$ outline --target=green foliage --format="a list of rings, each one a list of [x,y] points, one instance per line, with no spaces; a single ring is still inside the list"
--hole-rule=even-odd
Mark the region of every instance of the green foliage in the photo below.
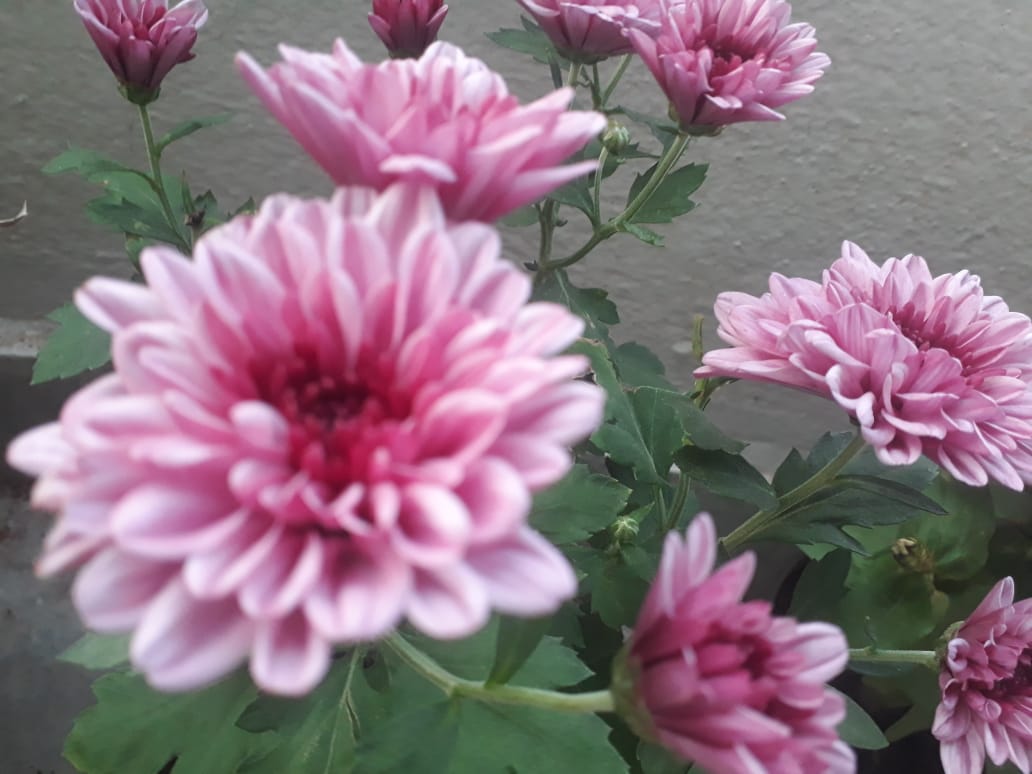
[[[79,665],[92,670],[103,670],[120,666],[128,661],[129,635],[103,635],[92,633],[87,633],[57,656],[58,660]]]
[[[233,113],[225,113],[216,115],[188,120],[177,125],[157,141],[157,150],[160,155],[169,145],[190,135],[202,129],[226,123],[233,117]]]
[[[607,529],[626,506],[631,490],[607,476],[590,473],[585,466],[576,466],[560,483],[542,492],[535,497],[534,506],[531,516],[531,524],[558,545],[562,545],[585,540],[593,534]]]
[[[760,473],[739,455],[719,450],[706,450],[696,447],[687,447],[677,453],[676,461],[683,474],[715,494],[751,503],[762,509],[771,509],[777,506],[777,497],[773,488]]]
[[[88,370],[97,369],[110,361],[110,335],[96,326],[82,315],[74,305],[66,304],[48,315],[48,319],[57,323],[59,327],[51,334],[42,348],[33,366],[32,384],[38,384],[57,379],[67,378]]]
[[[843,698],[846,708],[846,716],[837,729],[840,736],[846,743],[858,749],[871,750],[883,749],[888,746],[888,741],[879,727],[861,706],[848,696],[836,691]]]
[[[179,695],[160,694],[149,688],[140,675],[112,673],[99,678],[92,686],[98,703],[80,715],[66,741],[64,754],[77,769],[86,774],[229,774],[240,771],[247,762],[266,753],[273,741],[269,735],[248,733],[236,727],[235,721],[249,704],[255,700],[257,692],[246,675],[239,673],[204,691]]]
[[[694,209],[696,205],[689,197],[700,188],[705,179],[709,165],[701,164],[689,164],[667,175],[642,208],[634,215],[632,222],[638,224],[668,223]],[[655,165],[636,177],[627,196],[629,204],[643,188],[655,170]]]
[[[501,47],[532,56],[536,61],[547,64],[556,60],[558,56],[550,40],[540,27],[525,17],[521,16],[522,29],[504,28],[487,34],[488,38]]]
[[[551,624],[551,619],[547,617],[534,619],[520,619],[504,617],[500,620],[496,641],[495,656],[486,682],[493,685],[505,684],[518,672],[542,641]]]

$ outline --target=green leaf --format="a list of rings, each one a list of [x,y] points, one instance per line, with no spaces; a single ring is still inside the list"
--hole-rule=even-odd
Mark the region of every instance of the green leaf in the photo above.
[[[708,169],[707,164],[689,164],[667,175],[653,194],[632,219],[632,223],[667,223],[695,208],[695,203],[689,198],[704,182]],[[628,204],[637,196],[655,171],[655,165],[644,173],[636,177],[628,195]]]
[[[87,633],[57,656],[58,660],[68,663],[76,664],[92,670],[103,670],[116,667],[128,662],[129,640],[129,635],[103,635],[92,633]]]
[[[216,115],[188,120],[179,124],[159,139],[157,143],[157,153],[162,153],[169,145],[190,135],[202,129],[226,123],[233,117],[233,113],[225,113]]]
[[[558,545],[581,541],[609,527],[625,507],[631,490],[607,476],[592,474],[585,466],[576,466],[560,483],[536,495],[531,518],[532,526]]]
[[[657,247],[662,245],[664,240],[663,236],[652,230],[632,222],[625,222],[620,225],[620,230],[633,236],[643,242],[652,246]]]
[[[92,686],[98,703],[79,715],[65,745],[64,754],[77,769],[88,774],[159,774],[172,761],[171,774],[233,774],[246,762],[265,752],[272,743],[271,735],[247,733],[236,726],[235,721],[258,694],[245,673],[239,673],[206,690],[188,694],[169,695],[157,693],[148,687],[141,676],[123,673],[110,673],[98,679]]]
[[[849,551],[837,548],[818,561],[809,562],[804,569],[795,587],[789,612],[801,621],[826,620],[830,617],[845,591],[844,586],[852,565],[852,558]]]
[[[648,483],[660,484],[665,481],[667,470],[658,471],[638,420],[629,396],[624,390],[605,345],[600,342],[581,340],[571,347],[571,351],[586,355],[590,359],[596,382],[607,392],[607,398],[604,423],[591,438],[592,442],[619,463],[633,468],[639,480]]]
[[[624,627],[633,625],[650,584],[643,579],[637,569],[629,564],[623,555],[607,556],[596,551],[592,551],[578,562],[578,566],[588,574],[582,586],[590,593],[591,608],[609,628],[619,631]]]
[[[888,746],[888,741],[879,727],[863,708],[847,695],[829,687],[833,691],[841,696],[845,702],[846,716],[837,728],[840,738],[854,748],[866,750],[875,750],[882,749]]]
[[[518,619],[509,617],[502,617],[499,625],[495,651],[495,658],[486,682],[495,685],[505,684],[515,675],[539,645],[551,625],[551,618]]]
[[[586,321],[584,337],[605,343],[609,342],[609,326],[620,323],[616,305],[609,299],[606,291],[599,289],[584,289],[576,287],[570,280],[564,269],[550,272],[539,278],[534,291],[535,300],[546,301],[562,304]]]
[[[486,34],[488,38],[498,45],[514,51],[532,56],[536,60],[545,64],[557,58],[555,48],[542,30],[534,25],[531,25],[525,18],[523,19],[524,29],[503,28]]]
[[[78,148],[71,148],[58,155],[41,169],[45,174],[52,175],[74,172],[92,181],[99,175],[115,172],[132,174],[147,180],[145,175],[105,156],[95,151]]]
[[[746,444],[731,438],[716,427],[709,418],[690,398],[682,395],[680,400],[673,403],[678,414],[687,440],[693,445],[701,449],[722,451],[731,454],[737,454],[746,448]]]
[[[571,206],[581,211],[593,220],[595,216],[593,194],[589,184],[588,177],[584,176],[576,179],[564,185],[548,196],[558,202]]]
[[[596,774],[627,774],[627,764],[609,743],[609,726],[597,715],[557,713],[536,708],[462,702],[461,707],[459,743],[452,760],[451,774],[570,774],[575,771]]]
[[[626,342],[611,350],[611,355],[621,380],[627,387],[652,387],[677,392],[665,375],[665,367],[657,355],[643,345],[636,342]]]
[[[413,644],[440,664],[444,668],[462,678],[474,680],[485,680],[495,662],[496,646],[500,628],[497,617],[483,629],[471,637],[462,640],[443,642],[416,635],[408,636]],[[510,682],[538,687],[555,688],[575,685],[592,674],[573,650],[564,645],[557,637],[545,636],[524,662],[511,677]]]
[[[241,769],[242,774],[318,774],[350,771],[355,755],[354,731],[349,706],[351,695],[348,685],[348,676],[352,660],[348,657],[335,662],[328,676],[308,695],[301,699],[290,699],[267,695],[259,696],[238,718],[236,726],[255,735],[273,731],[275,743],[260,756],[256,756]],[[353,678],[352,685],[362,682]]]
[[[110,359],[110,335],[85,318],[74,305],[68,304],[49,314],[48,318],[58,323],[59,327],[49,336],[34,363],[31,384],[38,384],[57,379],[67,378],[105,365]]]
[[[538,223],[539,219],[539,213],[537,208],[532,205],[527,205],[516,210],[501,218],[499,222],[503,225],[510,227],[518,228],[530,226]]]
[[[856,490],[897,503],[912,509],[941,516],[947,513],[939,502],[912,488],[893,481],[865,475],[846,474],[837,476],[830,487],[834,490]]]
[[[763,509],[774,509],[777,505],[777,498],[773,489],[760,472],[755,469],[741,456],[718,450],[706,450],[694,447],[687,447],[676,454],[675,460],[682,473],[713,493],[734,499],[751,503]]]
[[[386,772],[405,772],[409,774],[444,774],[454,770],[451,764],[459,734],[459,720],[460,708],[458,703],[442,700],[431,704],[402,711],[388,717],[385,722],[376,725],[362,737],[356,753],[356,763],[353,774],[382,774]],[[326,768],[327,773],[337,770]]]
[[[996,529],[992,494],[987,487],[975,488],[940,476],[927,491],[930,496],[941,503],[948,515],[922,517],[906,525],[901,531],[901,537],[915,537],[932,555],[936,580],[964,581],[970,579],[986,565],[989,557],[989,545]]]
[[[643,774],[686,774],[690,769],[692,774],[697,774],[695,768],[680,760],[661,746],[644,742],[638,742],[637,755]]]
[[[685,437],[684,429],[680,422],[680,415],[674,404],[688,401],[680,393],[648,387],[642,387],[629,391],[630,400],[645,445],[653,461],[654,469],[658,472],[669,471],[673,463],[673,454],[684,445]]]

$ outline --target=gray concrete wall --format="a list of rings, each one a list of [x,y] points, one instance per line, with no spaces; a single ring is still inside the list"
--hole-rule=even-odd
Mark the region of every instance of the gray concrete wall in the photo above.
[[[971,268],[1018,310],[1032,312],[1028,241],[1032,211],[1032,5],[1026,0],[903,0],[869,3],[797,0],[794,15],[817,26],[822,47],[835,62],[813,96],[790,107],[784,124],[740,126],[694,146],[691,159],[713,165],[695,213],[665,231],[669,248],[654,251],[629,240],[610,242],[577,273],[585,280],[612,289],[626,322],[621,336],[644,341],[665,359],[676,382],[688,386],[692,364],[684,349],[693,314],[709,310],[716,292],[732,288],[759,293],[770,270],[813,277],[835,257],[842,238],[857,240],[876,257],[920,251],[942,272]],[[104,151],[128,163],[143,159],[134,113],[120,98],[67,0],[0,0],[0,217],[12,215],[26,198],[32,215],[16,229],[0,231],[0,318],[37,318],[65,301],[76,284],[93,273],[126,273],[120,239],[86,222],[80,208],[93,191],[72,177],[46,178],[38,169],[70,143]],[[278,40],[323,49],[339,34],[369,59],[381,52],[364,19],[368,3],[360,0],[209,0],[211,19],[197,47],[198,59],[173,73],[154,115],[160,128],[189,116],[234,110],[234,123],[199,135],[169,152],[169,163],[187,170],[196,189],[211,185],[226,204],[284,189],[309,194],[328,192],[325,178],[248,94],[231,67],[232,52],[244,48],[270,63]],[[29,519],[13,490],[0,493],[0,679],[0,732],[6,772],[68,770],[59,760],[60,741],[71,716],[88,700],[85,675],[51,661],[78,628],[61,585],[29,583],[29,558],[36,552],[43,520]],[[729,431],[753,440],[807,444],[825,427],[844,423],[833,406],[786,391],[739,384],[718,399],[712,410]],[[510,0],[455,0],[443,34],[507,74],[513,90],[528,98],[543,92],[545,75],[529,61],[492,46],[482,33],[516,23],[518,6]],[[15,388],[29,373],[24,362],[0,374],[1,446],[9,433],[54,411],[63,388]],[[636,107],[662,111],[662,100],[642,67],[633,68],[622,93],[633,93]],[[509,253],[519,261],[533,254],[533,229],[506,234]],[[620,205],[620,192],[608,196],[610,212]]]

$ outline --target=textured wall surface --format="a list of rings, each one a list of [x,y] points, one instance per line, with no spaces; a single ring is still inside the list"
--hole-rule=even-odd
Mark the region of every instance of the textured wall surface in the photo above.
[[[579,275],[612,291],[626,323],[619,335],[645,342],[665,359],[676,382],[687,386],[692,365],[685,346],[693,314],[708,311],[720,289],[760,292],[771,270],[813,277],[836,256],[842,238],[858,241],[876,258],[918,251],[942,272],[970,268],[1017,310],[1032,313],[1032,288],[1026,267],[1032,263],[1032,70],[1032,4],[1026,0],[903,0],[869,3],[797,0],[794,18],[813,23],[833,65],[813,96],[788,108],[785,124],[737,126],[718,138],[696,142],[689,157],[712,164],[696,212],[665,232],[668,249],[653,250],[628,239],[614,240],[592,256]],[[135,114],[120,98],[67,0],[0,0],[0,216],[11,215],[26,198],[32,214],[18,229],[0,232],[0,317],[37,318],[65,301],[76,284],[93,273],[125,273],[120,240],[87,222],[80,211],[92,188],[72,178],[41,176],[39,167],[70,144],[95,148],[127,162],[143,162]],[[189,116],[234,110],[234,123],[198,135],[168,152],[172,170],[185,169],[196,190],[211,186],[226,205],[280,190],[317,194],[329,191],[324,177],[247,93],[231,66],[232,52],[243,48],[271,63],[277,41],[324,49],[339,34],[367,59],[382,55],[364,19],[368,4],[359,0],[209,0],[211,19],[197,47],[197,60],[174,71],[154,112],[158,130]],[[0,581],[0,683],[0,739],[13,772],[68,770],[59,760],[60,739],[70,719],[87,700],[84,675],[50,660],[77,629],[60,586],[29,584],[29,564],[40,538],[38,522],[31,524],[16,501],[0,506]],[[821,428],[844,424],[840,413],[821,401],[782,390],[738,384],[719,397],[712,409],[727,430],[752,440],[809,444]],[[482,33],[517,23],[517,5],[509,0],[454,0],[443,34],[505,73],[513,89],[526,98],[541,94],[547,79],[530,61],[494,47]],[[19,366],[0,391],[11,430],[54,396],[9,386],[28,372]],[[635,107],[663,111],[662,100],[642,66],[634,67],[621,90]],[[507,232],[507,250],[518,261],[534,254],[534,229]],[[614,213],[621,199],[614,191],[606,204]]]
[[[695,212],[666,232],[668,249],[651,250],[627,238],[612,241],[589,259],[594,282],[611,288],[626,321],[622,335],[650,344],[667,361],[677,382],[688,385],[691,365],[683,346],[693,313],[710,310],[714,294],[730,287],[759,293],[770,270],[812,276],[835,257],[842,238],[854,239],[876,257],[921,252],[943,271],[970,267],[1018,310],[1032,312],[1032,284],[1025,282],[1032,194],[1032,75],[1026,60],[1032,45],[1032,3],[1022,0],[850,3],[798,0],[793,17],[814,24],[833,65],[813,96],[788,107],[786,123],[741,126],[694,145],[690,158],[713,165]],[[78,282],[92,273],[125,271],[120,241],[84,220],[79,209],[91,188],[71,178],[46,178],[38,168],[69,143],[104,150],[128,162],[142,157],[134,113],[118,97],[104,68],[66,0],[0,0],[0,207],[13,213],[24,197],[30,201],[31,218],[0,241],[0,317],[36,317],[61,304]],[[211,186],[225,203],[284,189],[318,194],[329,189],[323,177],[247,93],[230,64],[233,51],[246,48],[264,62],[272,61],[278,40],[319,48],[343,35],[363,57],[380,57],[379,45],[365,24],[366,1],[344,0],[210,0],[211,18],[197,48],[197,60],[174,71],[154,114],[159,127],[192,115],[236,111],[234,122],[185,142],[168,154],[170,164],[188,171],[196,189]],[[728,429],[750,439],[808,443],[819,426],[841,419],[828,405],[777,389],[736,385],[732,394],[746,403],[733,409],[725,396],[713,408]],[[494,47],[482,33],[516,22],[518,6],[508,0],[454,0],[443,34],[506,73],[514,90],[529,98],[545,89],[544,74],[532,62]],[[624,91],[638,107],[664,108],[645,69],[633,67]],[[520,260],[530,254],[533,229],[509,235],[509,253]]]

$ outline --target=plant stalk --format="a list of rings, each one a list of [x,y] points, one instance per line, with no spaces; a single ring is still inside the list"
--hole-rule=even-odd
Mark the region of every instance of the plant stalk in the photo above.
[[[142,105],[137,105],[143,130],[146,149],[150,166],[153,188],[158,197],[166,219],[172,231],[181,241],[184,247],[189,248],[189,242],[183,239],[180,226],[175,216],[165,188],[160,166],[160,152],[155,141],[149,113],[148,106]]]
[[[488,686],[483,683],[462,679],[446,670],[395,632],[384,642],[411,668],[439,688],[449,697],[461,697],[487,703],[529,706],[561,712],[582,713],[612,712],[614,708],[613,697],[609,690],[571,694],[539,689],[504,685]]]
[[[759,511],[721,540],[722,545],[729,554],[733,554],[743,545],[775,524],[791,509],[815,494],[833,480],[838,474],[865,446],[865,441],[859,432],[843,450],[810,478],[781,497],[776,509]]]
[[[939,658],[935,651],[923,650],[906,650],[882,649],[871,647],[857,649],[849,649],[849,655],[850,663],[863,663],[872,664],[876,663],[893,664],[914,664],[924,666],[937,671],[939,667]]]

